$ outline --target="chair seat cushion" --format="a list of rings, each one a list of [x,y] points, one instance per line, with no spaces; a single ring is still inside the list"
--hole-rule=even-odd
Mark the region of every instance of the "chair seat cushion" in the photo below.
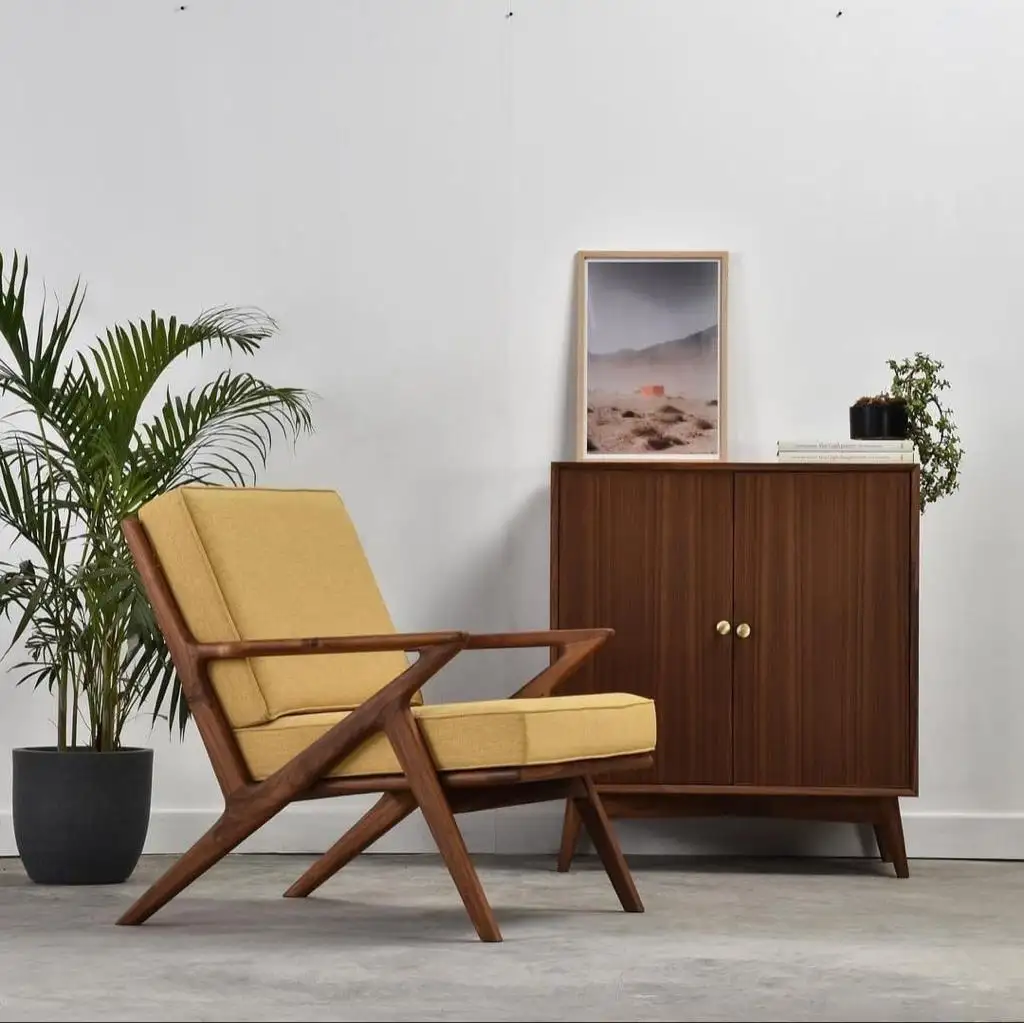
[[[412,707],[436,763],[441,771],[526,766],[652,752],[657,739],[654,701],[629,694],[607,694],[488,700]],[[269,723],[234,730],[242,753],[253,777],[261,781],[296,756],[349,713],[343,711],[286,715]],[[329,773],[333,777],[401,774],[401,769],[386,735],[377,732]]]

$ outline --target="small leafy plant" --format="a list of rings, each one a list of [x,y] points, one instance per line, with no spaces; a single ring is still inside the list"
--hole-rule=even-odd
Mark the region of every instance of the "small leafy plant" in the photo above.
[[[901,360],[889,359],[886,364],[892,373],[891,397],[905,401],[908,412],[910,438],[916,446],[921,466],[921,511],[945,496],[951,495],[959,486],[961,462],[964,454],[952,411],[941,397],[941,393],[949,388],[949,382],[942,375],[944,363],[918,351],[915,355]]]
[[[896,397],[888,393],[884,392],[879,394],[862,396],[855,401],[854,405],[859,407],[868,406],[889,406],[902,403],[902,399]]]

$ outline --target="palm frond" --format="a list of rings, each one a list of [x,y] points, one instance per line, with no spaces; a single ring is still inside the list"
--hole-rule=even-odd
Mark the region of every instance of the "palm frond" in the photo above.
[[[139,493],[156,493],[186,483],[218,480],[244,486],[258,476],[257,462],[265,467],[274,433],[296,436],[313,428],[309,395],[299,389],[272,386],[247,373],[222,372],[213,380],[179,398],[167,394],[163,407],[151,421],[140,425],[133,454]]]
[[[24,316],[24,307],[28,276],[28,260],[19,260],[19,255],[15,250],[11,264],[11,269],[5,280],[3,256],[0,252],[0,333],[17,358],[19,353],[23,352],[27,355],[28,342]]]
[[[28,262],[14,253],[7,285],[3,284],[3,257],[0,253],[0,333],[14,357],[17,369],[0,362],[0,391],[10,391],[27,403],[38,414],[45,416],[53,403],[55,387],[64,354],[80,314],[85,294],[78,281],[74,286],[69,299],[63,308],[58,303],[48,330],[46,324],[46,303],[44,297],[37,323],[35,348],[31,344],[25,316],[25,299],[28,277]]]
[[[167,717],[172,726],[176,725],[180,735],[184,735],[190,719],[189,708],[181,690],[180,681],[162,635],[157,633],[137,638],[124,664],[124,688],[133,694],[137,705],[152,704],[152,716],[155,721],[166,703]]]
[[[35,548],[39,556],[52,572],[58,571],[63,562],[63,555],[77,509],[74,500],[65,500],[61,490],[62,467],[48,459],[39,448],[18,441],[12,449],[0,451],[0,521],[14,530]]]

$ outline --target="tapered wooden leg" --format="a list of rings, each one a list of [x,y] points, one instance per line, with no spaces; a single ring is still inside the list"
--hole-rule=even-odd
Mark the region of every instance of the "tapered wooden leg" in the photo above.
[[[883,862],[887,863],[892,861],[885,844],[885,837],[884,830],[881,824],[874,824],[874,832],[879,851],[880,857]]]
[[[454,816],[443,791],[432,760],[411,712],[407,709],[390,717],[385,729],[407,778],[412,792],[463,901],[468,914],[481,940],[491,942],[501,942],[502,938],[497,922],[483,889]]]
[[[883,833],[883,845],[894,866],[896,876],[900,878],[909,878],[909,866],[907,856],[899,801],[897,797],[881,800],[881,819],[879,823]]]
[[[582,821],[576,808],[574,799],[568,799],[566,803],[561,842],[557,863],[557,872],[568,872],[577,848],[582,825]]]
[[[408,816],[416,807],[415,799],[408,793],[389,793],[383,795],[371,809],[323,855],[311,865],[303,875],[284,893],[285,897],[306,897],[345,866],[349,862]]]
[[[269,819],[265,813],[245,814],[226,810],[223,816],[175,862],[116,922],[120,925],[137,925],[142,923],[214,865]]]
[[[643,912],[644,908],[609,818],[592,779],[586,776],[580,782],[584,794],[574,799],[576,810],[601,859],[624,910],[628,912]]]

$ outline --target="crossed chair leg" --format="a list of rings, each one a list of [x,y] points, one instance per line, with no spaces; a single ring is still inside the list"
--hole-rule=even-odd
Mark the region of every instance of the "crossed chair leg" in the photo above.
[[[286,897],[306,897],[358,855],[400,823],[419,806],[479,937],[485,941],[502,941],[499,928],[455,819],[455,813],[483,808],[490,802],[472,797],[481,794],[454,792],[447,798],[417,730],[410,720],[395,733],[389,731],[398,756],[410,781],[410,791],[386,792],[375,805],[285,892]],[[562,788],[570,795],[598,853],[622,905],[627,912],[643,912],[644,907],[595,786],[589,775],[569,780]],[[507,801],[500,798],[489,805],[501,805]],[[547,795],[550,787],[534,794]],[[523,791],[524,802],[532,793]]]
[[[407,710],[391,715],[385,727],[410,788],[386,792],[370,810],[284,893],[288,897],[305,897],[419,807],[481,941],[501,942],[501,932],[455,819],[456,813],[562,796],[569,796],[599,855],[624,910],[642,913],[644,908],[612,827],[590,775],[585,774],[554,782],[525,783],[499,792],[472,788],[446,792],[411,713]],[[117,922],[121,924],[141,924],[279,811],[289,800],[277,799],[272,802],[256,800],[243,812],[229,806],[224,815]]]
[[[286,897],[301,898],[309,895],[367,848],[390,831],[415,810],[418,805],[410,793],[387,793],[340,839],[325,853],[284,893]],[[455,821],[453,807],[434,804],[430,810],[420,805],[479,937],[486,941],[501,941],[501,935],[493,913]],[[587,778],[574,783],[579,793],[572,799],[604,866],[624,910],[628,912],[643,912],[644,908],[617,840],[592,782]]]

